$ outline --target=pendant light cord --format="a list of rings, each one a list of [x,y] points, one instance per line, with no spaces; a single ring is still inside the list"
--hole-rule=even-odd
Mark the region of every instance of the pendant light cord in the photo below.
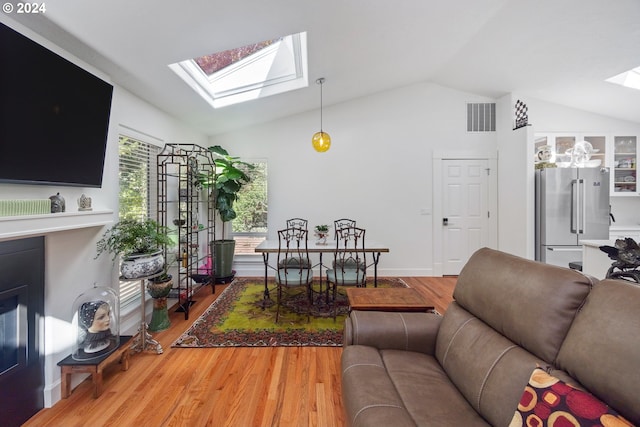
[[[325,80],[324,78],[317,78],[316,83],[320,85],[320,99],[321,103],[320,112],[320,132],[323,132],[322,123],[323,125],[323,84]]]

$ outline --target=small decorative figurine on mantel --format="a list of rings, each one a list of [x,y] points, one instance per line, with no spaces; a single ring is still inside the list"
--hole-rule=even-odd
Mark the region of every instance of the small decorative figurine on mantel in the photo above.
[[[66,208],[65,203],[65,199],[61,196],[59,192],[57,194],[49,197],[51,201],[51,213],[56,213],[65,212]]]
[[[92,209],[92,198],[88,197],[83,193],[79,199],[77,200],[78,206],[78,210],[81,211],[91,211]]]

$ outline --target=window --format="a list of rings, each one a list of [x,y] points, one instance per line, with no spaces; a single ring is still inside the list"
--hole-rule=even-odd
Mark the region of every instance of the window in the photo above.
[[[156,157],[161,148],[121,134],[119,140],[119,219],[133,219],[156,218],[157,209],[156,200],[157,190],[156,186],[157,178]],[[140,297],[140,284],[138,280],[120,282],[120,302],[121,306]]]
[[[255,255],[254,249],[261,242],[266,239],[267,231],[268,197],[267,199],[267,163],[264,161],[251,162],[255,167],[251,172],[251,181],[242,188],[238,194],[238,199],[234,204],[234,209],[236,212],[237,216],[232,222],[232,229],[231,236],[236,241],[235,252],[236,255]]]
[[[241,47],[241,48],[232,49],[196,58],[194,60],[201,70],[208,76],[210,76],[217,72],[234,64],[274,44],[280,41],[282,39],[274,39]]]
[[[607,79],[606,81],[624,86],[630,88],[640,90],[640,66]]]
[[[190,59],[169,65],[169,67],[212,106],[218,108],[301,88],[308,86],[307,67],[306,33],[302,32],[237,48]]]

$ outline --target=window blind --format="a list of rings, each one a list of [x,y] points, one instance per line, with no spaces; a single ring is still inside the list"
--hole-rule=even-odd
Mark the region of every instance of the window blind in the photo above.
[[[119,219],[141,219],[150,218],[155,219],[157,215],[157,154],[161,151],[160,147],[120,134],[119,141]],[[140,298],[140,280],[121,281],[119,286],[120,302],[121,307]]]

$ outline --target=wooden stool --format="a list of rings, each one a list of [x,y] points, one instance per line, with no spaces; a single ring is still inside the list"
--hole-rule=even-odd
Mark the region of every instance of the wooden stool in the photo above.
[[[129,342],[133,336],[120,336],[120,340],[118,348],[111,353],[102,357],[84,361],[80,361],[73,359],[71,355],[56,364],[61,367],[61,397],[64,399],[68,398],[71,393],[71,374],[76,373],[90,373],[92,377],[94,388],[93,398],[97,398],[102,394],[103,378],[102,374],[104,368],[116,360],[119,360],[122,365],[122,370],[126,371],[129,367],[130,346]]]

